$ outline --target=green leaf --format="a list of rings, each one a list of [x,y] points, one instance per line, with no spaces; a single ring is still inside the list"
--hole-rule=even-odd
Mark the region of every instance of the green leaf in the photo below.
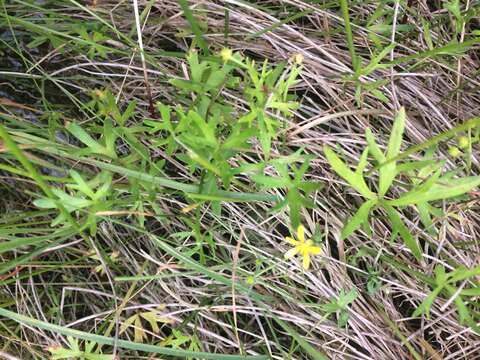
[[[438,200],[443,200],[459,196],[467,193],[480,185],[480,176],[473,176],[454,179],[439,179],[438,183],[433,185],[426,191],[415,189],[409,192],[397,199],[388,201],[388,204],[394,206],[403,206]]]
[[[357,298],[358,294],[357,290],[354,288],[347,293],[345,294],[340,294],[338,302],[339,307],[343,309]]]
[[[421,221],[426,231],[432,235],[436,235],[436,229],[434,225],[430,211],[430,207],[428,203],[424,202],[425,203],[419,203],[417,204],[417,208],[419,215]]]
[[[92,199],[93,199],[95,195],[93,191],[90,187],[81,176],[79,173],[74,170],[70,170],[70,175],[75,182],[79,185],[74,187]]]
[[[480,286],[475,287],[470,289],[465,289],[461,291],[461,295],[464,296],[470,296],[475,297],[480,296]]]
[[[363,173],[365,168],[367,164],[368,156],[368,148],[365,148],[360,158],[359,162],[355,171],[355,175],[359,176],[363,176]]]
[[[403,134],[405,126],[405,117],[406,119],[405,109],[402,107],[399,111],[395,119],[388,145],[386,159],[387,161],[396,157],[399,153],[402,141]],[[379,190],[379,195],[384,196],[390,187],[396,174],[396,163],[397,162],[393,161],[388,163],[380,169]]]
[[[198,45],[203,51],[204,55],[208,56],[210,54],[208,49],[208,45],[204,39],[201,28],[199,25],[192,12],[187,1],[188,0],[179,0],[180,5],[186,19],[190,25],[193,33],[195,35],[195,39]]]
[[[382,163],[386,160],[385,156],[378,146],[376,142],[373,134],[370,128],[367,128],[365,132],[367,142],[369,151],[376,161],[381,164]]]
[[[100,344],[112,346],[116,343],[118,348],[161,354],[168,356],[179,357],[189,357],[216,360],[237,360],[262,359],[266,360],[269,357],[264,355],[256,356],[251,356],[218,354],[167,348],[148,344],[141,344],[132,342],[81,331],[45,322],[10,311],[0,307],[0,316],[13,320],[19,323],[50,331],[54,333],[75,337],[80,339],[94,341]]]
[[[107,117],[104,121],[103,137],[104,137],[105,146],[107,150],[108,154],[111,158],[117,158],[116,152],[115,149],[115,143],[118,136],[116,132],[116,129],[113,128],[113,123],[111,119]]]
[[[442,265],[437,265],[434,270],[435,272],[435,281],[438,286],[442,286],[447,282],[447,278],[444,266]]]
[[[462,281],[466,279],[475,277],[480,276],[480,266],[476,266],[476,267],[470,269],[463,267],[461,267],[455,270],[451,275],[449,282],[453,282]]]
[[[459,315],[459,321],[461,325],[465,324],[469,318],[470,319],[471,319],[470,312],[462,300],[460,295],[456,297],[454,301],[457,307],[457,308]]]
[[[324,304],[323,303],[320,307],[322,310],[323,311],[329,314],[332,313],[336,312],[337,310],[341,309],[335,300],[331,302]]]
[[[434,160],[422,160],[420,161],[413,161],[397,165],[396,170],[396,174],[418,170],[418,177],[423,178],[427,177],[431,173],[436,170],[442,168],[445,163],[444,161]]]
[[[202,91],[202,86],[199,84],[189,80],[179,79],[172,79],[168,81],[174,86],[185,91],[192,92],[201,93]]]
[[[324,153],[330,165],[338,175],[348,182],[351,187],[352,187],[365,197],[369,199],[373,199],[376,195],[369,189],[362,176],[353,172],[336,154],[336,153],[327,146],[324,146]]]
[[[101,145],[95,140],[81,127],[75,123],[71,122],[66,125],[66,129],[75,137],[89,148],[93,152],[99,154],[107,155],[108,153],[107,149]]]
[[[287,199],[290,212],[290,219],[293,227],[296,228],[300,225],[301,221],[301,203],[302,205],[301,197],[297,189],[290,189],[287,195]]]
[[[338,327],[342,328],[346,326],[348,322],[349,316],[349,315],[348,311],[344,310],[342,310],[339,315],[337,323],[338,325]]]
[[[402,106],[399,111],[394,122],[389,141],[387,152],[387,160],[395,158],[399,154],[402,141],[403,133],[405,128],[405,124],[406,116],[405,110]]]
[[[387,212],[388,216],[392,223],[393,227],[393,231],[398,232],[403,239],[406,245],[410,250],[417,260],[422,260],[422,253],[416,241],[411,234],[409,230],[403,222],[399,214],[393,207],[389,205],[384,203],[384,207]]]
[[[416,309],[413,313],[411,317],[417,317],[423,314],[427,315],[427,319],[429,319],[430,315],[430,310],[433,303],[436,298],[442,290],[444,288],[440,287],[438,287],[432,291],[422,302]]]
[[[372,72],[381,66],[379,66],[380,61],[386,56],[394,49],[396,45],[394,44],[390,44],[383,49],[372,59],[368,65],[361,70],[361,74],[367,76]]]
[[[370,199],[363,203],[356,213],[346,224],[343,228],[341,232],[341,239],[344,240],[350,236],[360,225],[368,220],[368,216],[371,209],[377,203],[377,199]]]
[[[251,176],[251,179],[256,183],[264,187],[269,189],[286,187],[290,184],[290,180],[285,178],[268,176],[257,174],[259,175],[255,175]]]
[[[323,185],[318,182],[310,181],[302,181],[297,184],[298,188],[299,189],[303,191],[307,194],[309,194],[318,190],[322,188]]]

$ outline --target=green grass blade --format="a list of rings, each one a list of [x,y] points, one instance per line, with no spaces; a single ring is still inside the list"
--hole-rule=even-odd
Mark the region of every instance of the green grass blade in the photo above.
[[[9,251],[23,247],[41,243],[45,241],[51,240],[57,237],[62,237],[66,239],[70,236],[74,235],[75,231],[70,228],[65,229],[67,230],[62,230],[54,232],[54,233],[42,236],[38,236],[22,237],[18,238],[14,237],[11,241],[2,241],[0,244],[0,254]],[[0,235],[0,239],[5,238],[11,238],[13,237],[8,236],[4,236]]]
[[[191,357],[199,359],[222,360],[229,360],[268,359],[268,356],[252,356],[230,355],[216,354],[210,353],[176,349],[122,340],[115,340],[114,338],[93,334],[53,324],[22,315],[5,309],[0,308],[0,316],[13,320],[19,323],[60,334],[66,336],[71,336],[80,339],[94,342],[100,344],[113,346],[116,342],[117,347],[125,349],[140,351],[148,353],[155,353],[169,356],[182,357]]]
[[[340,0],[340,4],[343,18],[344,22],[345,31],[347,36],[347,41],[348,47],[352,61],[352,66],[355,72],[357,72],[359,65],[358,59],[357,57],[353,40],[353,34],[350,22],[349,10],[348,5],[348,0]]]
[[[373,169],[369,171],[369,175],[373,171],[382,167],[392,162],[404,159],[416,153],[427,149],[451,138],[458,134],[473,128],[480,126],[480,117],[476,117],[469,120],[464,123],[453,128],[447,131],[433,137],[427,141],[417,145],[412,146],[407,149],[400,154],[378,165]]]
[[[179,0],[179,2],[186,19],[190,25],[193,33],[198,44],[203,51],[204,55],[208,56],[210,53],[207,44],[203,38],[203,34],[200,27],[193,14],[188,4],[187,0]]]
[[[308,15],[314,11],[310,9],[308,9],[303,11],[297,12],[290,16],[284,19],[279,21],[272,25],[252,34],[247,36],[244,40],[250,40],[265,34],[272,31],[281,26],[297,19],[304,16]]]
[[[184,192],[188,194],[188,196],[207,200],[236,201],[263,201],[268,202],[277,201],[278,197],[269,194],[251,193],[245,193],[229,191],[219,191],[214,194],[200,194],[198,185],[187,184],[161,177],[155,176],[129,169],[125,167],[107,163],[101,161],[89,159],[83,159],[83,160],[104,170],[108,170],[120,174],[139,180],[151,183],[160,186]]]

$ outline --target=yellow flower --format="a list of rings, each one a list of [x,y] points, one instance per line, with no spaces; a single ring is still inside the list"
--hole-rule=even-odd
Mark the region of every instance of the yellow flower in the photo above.
[[[223,61],[226,62],[227,62],[232,59],[233,55],[233,53],[231,49],[225,48],[221,50],[220,55]]]
[[[295,64],[297,65],[301,65],[303,63],[304,57],[301,53],[296,53],[293,58]]]
[[[294,247],[285,253],[284,258],[287,260],[298,254],[303,255],[303,266],[305,270],[308,270],[310,263],[310,255],[316,255],[321,252],[321,248],[313,245],[313,241],[309,240],[305,241],[305,229],[303,225],[299,225],[297,231],[297,235],[298,241],[290,237],[286,237],[285,240]]]
[[[457,142],[459,147],[463,149],[467,148],[469,145],[469,139],[465,136],[461,136],[457,138]]]
[[[447,151],[448,151],[449,154],[453,157],[457,157],[462,154],[461,153],[461,152],[457,147],[453,146],[450,146]]]

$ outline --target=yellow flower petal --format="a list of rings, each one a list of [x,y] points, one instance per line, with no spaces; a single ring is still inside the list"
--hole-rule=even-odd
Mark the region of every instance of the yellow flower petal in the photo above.
[[[294,247],[296,248],[293,248],[288,251],[284,254],[284,258],[287,260],[291,258],[297,254],[300,250],[298,247]]]
[[[297,229],[297,236],[299,241],[303,243],[304,241],[305,243],[305,229],[303,225],[299,225]]]
[[[308,270],[310,265],[310,257],[308,253],[306,253],[303,258],[303,266],[305,270]]]
[[[312,246],[309,248],[309,252],[314,255],[320,254],[321,252],[321,248],[316,246]]]
[[[294,246],[297,246],[299,242],[296,240],[290,237],[285,237],[285,240],[290,244]]]

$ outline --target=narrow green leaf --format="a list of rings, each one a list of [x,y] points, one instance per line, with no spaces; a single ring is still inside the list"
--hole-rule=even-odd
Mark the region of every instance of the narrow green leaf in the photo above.
[[[388,201],[388,204],[392,206],[403,206],[438,200],[443,200],[459,196],[467,193],[480,185],[480,176],[471,176],[462,178],[446,180],[440,179],[438,183],[432,186],[426,191],[420,191],[416,189],[409,192],[397,199]]]
[[[39,244],[50,241],[54,241],[57,237],[61,238],[65,238],[72,235],[76,232],[70,228],[59,230],[44,236],[31,236],[23,238],[12,237],[6,236],[0,236],[0,239],[13,239],[9,241],[0,241],[0,254],[9,251],[19,249],[23,247],[32,245]]]
[[[204,55],[208,56],[209,52],[207,44],[204,39],[201,29],[192,12],[187,1],[188,0],[179,0],[180,5],[186,19],[190,25],[193,33],[195,37],[197,43],[203,51]]]
[[[433,147],[441,142],[453,137],[460,133],[476,127],[480,126],[480,117],[475,117],[451,129],[433,137],[426,141],[420,144],[415,145],[410,147],[397,156],[389,159],[382,163],[377,165],[374,169],[377,169],[387,165],[389,163],[404,159],[411,155],[423,150]],[[480,37],[478,41],[480,44]]]
[[[365,132],[366,140],[367,140],[368,148],[370,153],[378,163],[382,163],[386,160],[385,156],[378,146],[376,142],[373,134],[370,128],[367,128]]]
[[[148,353],[155,353],[169,356],[180,357],[191,357],[199,359],[224,360],[229,360],[268,359],[268,356],[247,356],[209,353],[169,348],[146,344],[137,343],[85,332],[66,327],[61,326],[42,321],[29,317],[1,308],[0,309],[0,316],[13,320],[19,323],[45,330],[50,331],[54,333],[94,342],[101,344],[112,346],[116,344],[117,347],[131,350],[142,351]]]
[[[85,145],[93,152],[98,154],[102,154],[106,155],[108,152],[106,148],[101,145],[88,134],[84,129],[74,122],[71,122],[66,125],[66,129],[74,136]]]
[[[352,234],[360,225],[368,220],[368,216],[371,209],[378,201],[375,199],[370,199],[363,203],[354,216],[346,223],[341,232],[341,239],[344,240]]]
[[[394,123],[389,141],[387,152],[387,159],[391,159],[397,156],[399,153],[402,141],[404,129],[405,129],[405,125],[406,115],[405,110],[402,106],[399,111],[394,122]]]
[[[86,195],[91,198],[94,198],[95,195],[93,191],[78,172],[74,170],[70,170],[70,175],[72,178],[77,184],[76,188],[80,191]]]
[[[466,289],[462,290],[460,294],[463,296],[470,296],[475,297],[480,296],[480,286],[469,289]]]
[[[256,183],[260,185],[269,189],[276,188],[280,188],[285,187],[289,185],[289,181],[290,180],[279,177],[275,177],[262,175],[258,174],[259,175],[255,175],[251,176],[251,179]]]
[[[401,146],[405,124],[405,117],[406,119],[405,109],[402,107],[399,111],[395,119],[392,129],[387,150],[386,160],[394,158],[398,155]],[[380,169],[379,190],[379,195],[384,196],[390,187],[396,174],[396,162],[394,161],[389,163]]]
[[[118,136],[116,131],[117,130],[113,128],[113,123],[111,119],[107,117],[104,121],[103,137],[107,151],[108,155],[113,158],[117,158],[116,152],[115,149],[116,148],[115,143]]]
[[[388,55],[394,48],[397,45],[393,44],[390,44],[380,51],[370,62],[366,67],[361,70],[361,73],[366,76],[367,76],[372,72],[378,68],[379,66],[380,61],[382,61],[384,57]]]
[[[368,156],[368,152],[369,152],[368,148],[365,148],[360,158],[359,162],[355,171],[355,175],[358,176],[362,176],[363,178],[363,173],[365,168],[367,164]]]
[[[410,250],[417,260],[422,260],[422,253],[416,241],[412,235],[409,230],[403,222],[399,214],[393,207],[388,205],[389,204],[384,204],[384,207],[387,212],[388,216],[392,223],[393,231],[397,231],[400,235],[404,241],[406,245]]]
[[[455,270],[451,275],[449,282],[453,282],[462,281],[466,279],[475,277],[480,276],[480,266],[476,266],[476,267],[470,269],[462,267]]]
[[[430,317],[430,313],[431,305],[432,307],[434,301],[443,288],[442,287],[438,287],[432,291],[422,302],[416,309],[412,314],[412,317],[417,317],[423,314],[425,314],[428,320]]]
[[[84,161],[96,166],[103,170],[107,170],[133,178],[142,181],[164,187],[181,191],[186,193],[193,198],[201,198],[209,196],[218,197],[223,201],[258,201],[273,202],[278,200],[278,197],[270,194],[236,192],[219,190],[216,194],[209,195],[205,194],[199,194],[199,187],[196,185],[188,184],[172,180],[162,177],[155,176],[142,172],[130,169],[125,167],[91,159],[83,159]]]
[[[326,145],[324,148],[324,153],[330,165],[336,173],[349,183],[350,187],[351,186],[366,198],[371,199],[375,197],[375,194],[369,189],[362,176],[356,174],[336,155],[337,154]]]

